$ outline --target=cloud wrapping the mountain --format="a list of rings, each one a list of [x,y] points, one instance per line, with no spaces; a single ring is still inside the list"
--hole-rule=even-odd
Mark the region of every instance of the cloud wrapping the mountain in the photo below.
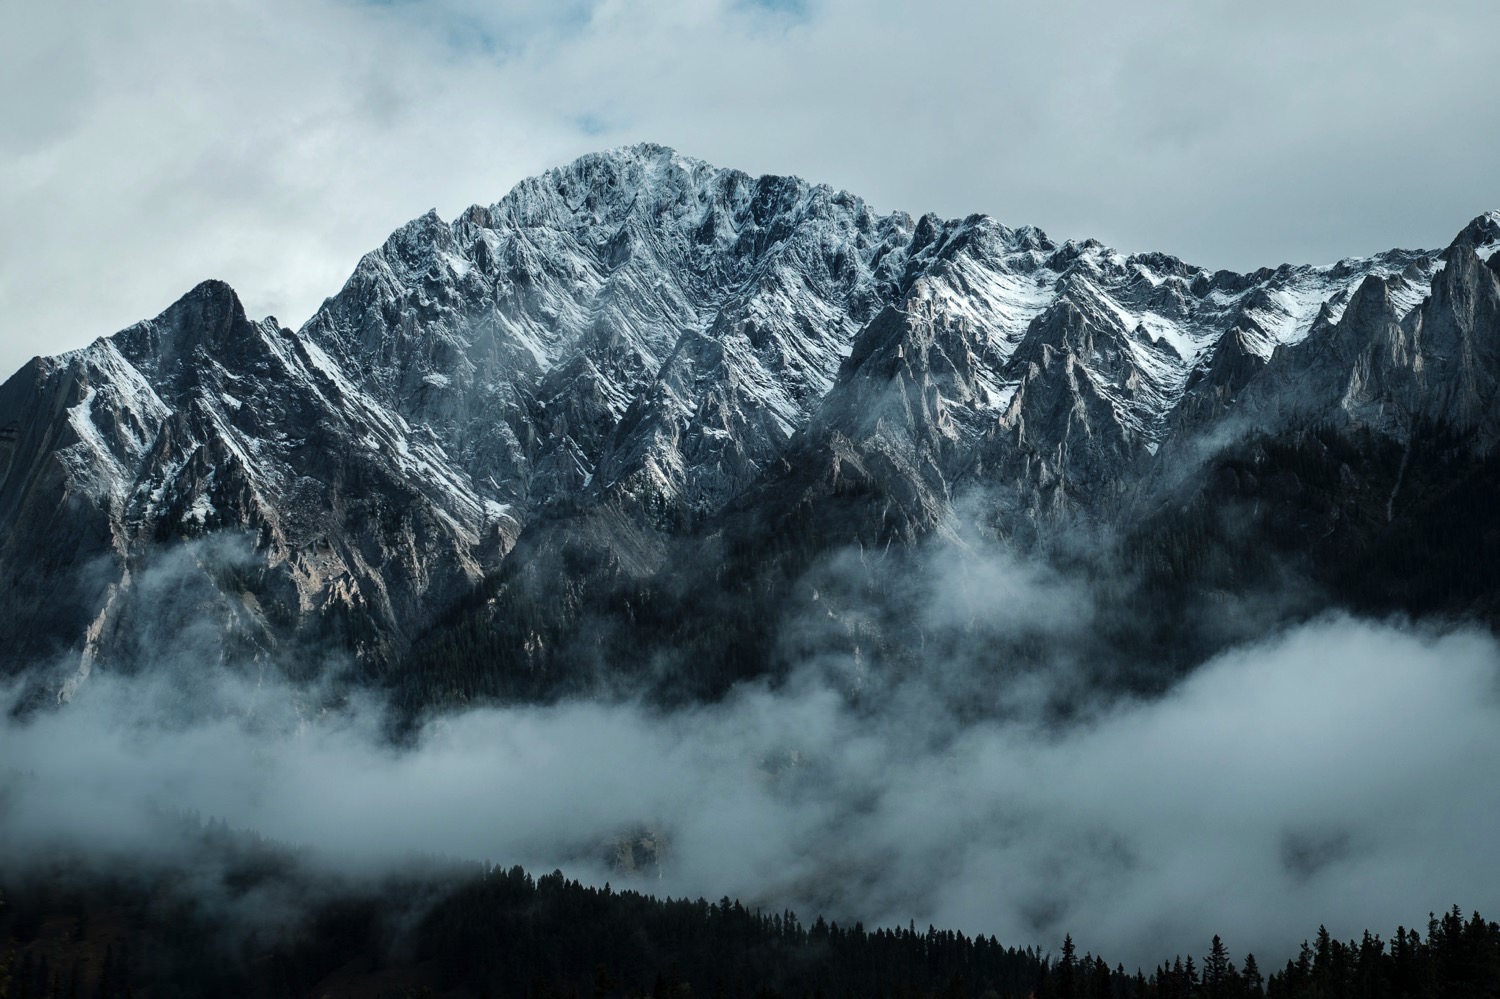
[[[1099,704],[1063,727],[1021,710],[1005,720],[960,720],[926,678],[892,683],[854,708],[826,670],[810,668],[780,689],[746,686],[722,703],[670,711],[633,704],[576,703],[474,710],[429,722],[407,749],[386,742],[369,704],[318,715],[307,699],[265,681],[220,679],[185,694],[180,677],[94,678],[68,708],[0,727],[0,759],[20,772],[1,799],[0,852],[15,860],[67,843],[104,855],[169,856],[151,808],[187,808],[315,851],[346,875],[393,870],[413,852],[564,871],[587,880],[623,882],[606,862],[613,838],[648,830],[667,843],[660,867],[632,885],[658,893],[722,896],[876,925],[916,921],[1056,948],[1064,932],[1113,961],[1152,963],[1176,951],[1197,952],[1216,931],[1236,950],[1280,960],[1318,922],[1345,938],[1367,927],[1385,933],[1455,902],[1488,912],[1500,905],[1500,876],[1489,861],[1500,824],[1500,800],[1485,791],[1500,744],[1500,650],[1489,636],[1329,618],[1217,657],[1161,699]]]

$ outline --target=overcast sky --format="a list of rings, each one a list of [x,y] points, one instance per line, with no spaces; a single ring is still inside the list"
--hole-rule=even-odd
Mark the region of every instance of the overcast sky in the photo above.
[[[0,29],[0,371],[11,372],[33,353],[69,349],[158,311],[206,276],[230,280],[252,311],[298,326],[387,232],[432,206],[449,219],[469,203],[497,201],[517,180],[591,150],[648,139],[750,173],[789,172],[856,192],[883,210],[989,213],[1010,224],[1036,223],[1057,237],[1094,235],[1125,250],[1164,249],[1206,266],[1244,269],[1285,260],[1323,262],[1393,246],[1442,246],[1471,216],[1500,204],[1499,7],[1490,0],[1454,0],[1441,5],[1188,2],[1141,4],[855,0],[383,0],[60,0],[3,6]]]

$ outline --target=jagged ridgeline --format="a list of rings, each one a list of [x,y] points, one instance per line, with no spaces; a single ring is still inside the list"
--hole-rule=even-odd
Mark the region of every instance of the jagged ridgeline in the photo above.
[[[298,331],[248,317],[227,285],[205,282],[157,317],[63,356],[34,359],[0,388],[0,664],[29,677],[34,701],[69,697],[94,669],[134,670],[161,659],[342,676],[384,687],[405,708],[647,686],[666,696],[711,696],[743,677],[780,673],[812,653],[856,656],[867,669],[903,669],[945,640],[913,625],[925,568],[995,545],[1083,579],[1098,612],[1077,658],[1148,687],[1249,629],[1331,607],[1496,618],[1496,437],[1500,426],[1500,212],[1478,217],[1442,252],[1395,250],[1329,265],[1212,273],[1162,253],[1129,255],[976,216],[955,220],[879,213],[854,195],[786,177],[754,178],[646,145],[582,157],[448,223],[430,213],[396,231]],[[1007,633],[991,643],[996,664],[1046,656],[1033,635]],[[1214,611],[1251,593],[1254,614]]]

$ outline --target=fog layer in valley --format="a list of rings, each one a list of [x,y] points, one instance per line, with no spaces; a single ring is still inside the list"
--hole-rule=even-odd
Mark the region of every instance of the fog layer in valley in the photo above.
[[[12,865],[60,846],[81,846],[107,863],[173,851],[154,816],[161,808],[190,810],[300,846],[348,874],[390,872],[417,853],[514,865],[664,894],[721,897],[874,925],[928,923],[1055,949],[1064,933],[1127,967],[1205,948],[1204,935],[1218,931],[1234,949],[1280,961],[1320,922],[1342,938],[1368,927],[1384,934],[1454,903],[1488,912],[1500,907],[1500,872],[1492,862],[1500,815],[1490,769],[1500,753],[1500,650],[1489,636],[1327,617],[1208,662],[1161,699],[1095,705],[1060,727],[1013,701],[1003,720],[959,720],[937,664],[926,674],[848,698],[849,664],[811,663],[782,686],[745,686],[722,703],[668,711],[635,703],[570,702],[547,706],[478,709],[429,721],[405,749],[391,745],[373,702],[310,715],[308,693],[211,673],[181,662],[129,679],[96,672],[69,706],[0,725],[0,758],[9,772],[0,802],[0,853]],[[663,845],[660,862],[630,876],[610,865],[611,843],[645,834]]]

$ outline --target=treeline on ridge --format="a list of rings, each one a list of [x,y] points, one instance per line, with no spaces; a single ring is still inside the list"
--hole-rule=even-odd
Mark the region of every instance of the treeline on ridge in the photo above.
[[[1420,930],[1399,928],[1389,942],[1369,933],[1344,943],[1322,929],[1294,955],[1265,976],[1253,955],[1238,962],[1216,935],[1202,956],[1177,956],[1136,972],[1076,949],[1069,936],[1057,955],[936,927],[865,928],[749,908],[734,900],[673,899],[582,884],[556,873],[534,878],[521,869],[416,862],[406,873],[358,878],[328,874],[297,851],[211,823],[194,825],[173,860],[102,868],[62,854],[22,869],[0,862],[0,999],[102,999],[215,995],[272,996],[512,996],[536,999],[639,999],[665,997],[976,999],[1035,996],[1039,999],[1462,999],[1500,996],[1500,926],[1454,908]]]

